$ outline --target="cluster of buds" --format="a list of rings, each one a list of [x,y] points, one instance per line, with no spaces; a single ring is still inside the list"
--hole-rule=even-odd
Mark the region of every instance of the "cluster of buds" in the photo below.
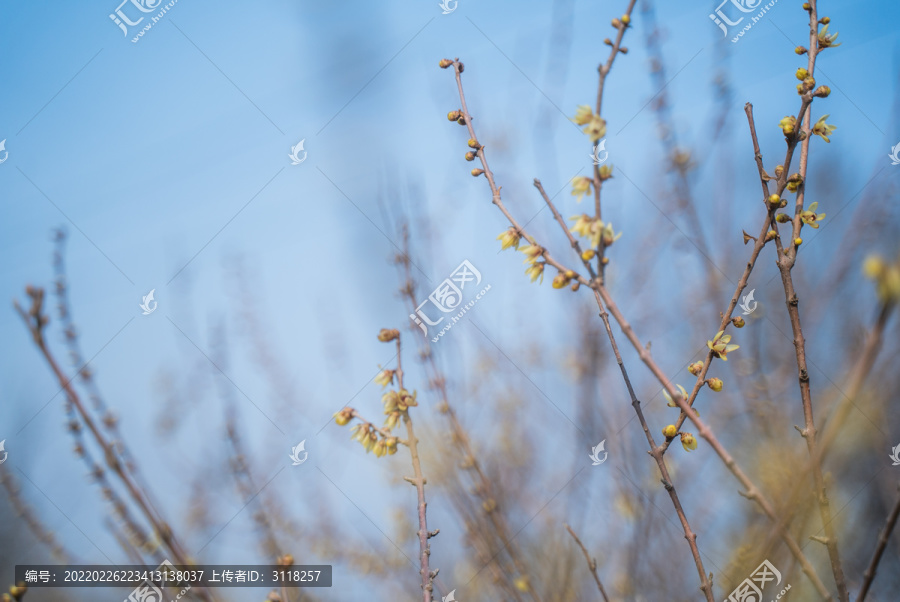
[[[585,126],[583,132],[588,135],[592,142],[597,142],[606,135],[606,121],[598,115],[594,115],[590,106],[586,105],[579,105],[576,112],[573,122],[579,125]]]
[[[886,303],[895,303],[900,300],[900,264],[896,263],[892,264],[888,264],[883,258],[875,255],[868,256],[863,264],[863,272],[869,278],[875,281],[877,293],[880,300]]]
[[[20,582],[16,585],[14,585],[9,588],[9,594],[3,594],[2,598],[3,602],[11,602],[12,600],[19,601],[23,598],[27,590],[27,586],[24,582]]]
[[[385,455],[392,455],[396,453],[399,440],[396,436],[386,436],[369,423],[361,423],[352,428],[351,437],[360,443],[366,450],[366,452],[374,452],[376,457],[381,457]]]
[[[816,83],[814,77],[804,68],[799,68],[795,74],[796,78],[802,82],[797,87],[798,94],[802,95],[814,89]]]
[[[677,436],[679,436],[684,449],[689,452],[697,449],[697,441],[692,433],[679,431],[675,425],[671,424],[665,427],[662,431],[663,434],[669,442]]]
[[[552,284],[553,288],[560,289],[569,285],[576,277],[576,273],[570,269],[565,271],[560,271],[553,280]],[[573,290],[577,290],[579,284],[576,279],[573,285]]]
[[[570,217],[570,220],[576,222],[570,231],[590,240],[591,247],[595,248],[599,248],[601,244],[605,247],[611,246],[617,240],[622,236],[622,232],[615,233],[611,223],[605,223],[598,218],[589,216],[585,214]]]

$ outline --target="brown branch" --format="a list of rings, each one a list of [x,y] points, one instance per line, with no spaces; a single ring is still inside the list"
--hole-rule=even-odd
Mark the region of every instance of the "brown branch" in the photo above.
[[[72,381],[65,375],[47,346],[43,330],[50,319],[42,312],[44,290],[30,287],[28,291],[32,301],[31,309],[27,312],[16,302],[15,307],[31,333],[35,343],[63,389],[70,403],[74,406],[82,420],[103,452],[106,464],[118,477],[146,519],[153,527],[158,537],[168,548],[178,565],[189,566],[193,564],[169,526],[151,507],[144,493],[120,461],[113,444],[109,442],[85,407],[80,397],[72,385]],[[197,595],[205,600],[213,600],[212,594],[208,590],[198,588]]]
[[[872,559],[867,568],[864,574],[864,581],[856,602],[864,602],[875,576],[877,567],[884,552],[890,536],[900,516],[900,496],[888,516],[884,526],[880,533]]]
[[[408,438],[407,444],[410,451],[415,478],[405,478],[416,487],[418,500],[418,515],[419,529],[417,533],[420,547],[420,573],[422,581],[423,595],[424,602],[432,602],[433,582],[438,571],[431,572],[429,568],[430,547],[428,541],[431,536],[427,527],[425,489],[426,480],[422,472],[420,459],[418,453],[417,440],[408,410],[403,413],[403,419],[406,426]],[[398,332],[396,339],[397,351],[397,367],[395,372],[398,380],[398,386],[400,390],[404,390],[401,356],[401,339]]]
[[[684,530],[684,537],[688,542],[699,576],[701,584],[700,588],[709,602],[714,602],[711,579],[707,575],[696,542],[696,535],[691,528],[662,456],[656,445],[630,381],[609,323],[608,314],[597,292],[600,287],[578,275],[578,281],[592,288],[595,292],[595,296],[605,328],[631,399],[632,405],[638,417],[651,449],[650,453],[656,462],[661,475],[663,484],[669,495]],[[501,199],[500,188],[496,186],[493,175],[488,166],[483,146],[477,145],[477,155],[481,161],[485,175],[491,189],[493,202],[507,218],[515,230],[533,244],[537,244],[518,223],[505,207]],[[455,73],[463,115],[472,140],[477,140],[472,124],[471,116],[468,112],[461,80],[460,60],[456,59],[452,63]],[[546,262],[563,271],[567,270],[544,251],[543,255]]]
[[[580,548],[587,562],[590,571],[605,602],[609,602],[609,599],[598,575],[596,559],[592,558],[584,545],[568,524],[565,524],[564,526]]]

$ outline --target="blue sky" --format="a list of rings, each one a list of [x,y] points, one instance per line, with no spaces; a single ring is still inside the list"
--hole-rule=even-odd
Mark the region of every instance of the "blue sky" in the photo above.
[[[285,454],[301,439],[350,500],[361,500],[378,479],[341,431],[318,434],[333,413],[359,392],[377,410],[378,390],[370,378],[393,354],[374,340],[379,327],[406,325],[408,310],[396,296],[397,280],[389,259],[399,241],[391,217],[411,211],[430,220],[430,230],[414,230],[414,238],[430,245],[418,265],[427,282],[438,283],[465,258],[476,264],[493,289],[471,314],[495,344],[516,359],[522,332],[553,337],[553,317],[542,323],[511,307],[530,299],[536,312],[550,305],[551,289],[528,286],[516,257],[498,253],[494,237],[506,227],[483,180],[468,176],[464,131],[444,118],[458,103],[452,74],[436,67],[440,57],[461,57],[469,107],[509,206],[541,234],[554,227],[530,184],[538,176],[571,214],[580,212],[565,189],[570,178],[590,170],[589,143],[567,118],[596,94],[596,65],[606,52],[609,19],[622,12],[623,2],[459,2],[455,12],[442,16],[438,3],[273,1],[262,3],[180,1],[135,44],[109,18],[116,2],[42,3],[7,0],[0,5],[0,36],[7,59],[0,64],[0,135],[10,156],[0,167],[0,300],[22,299],[25,284],[51,284],[51,230],[64,225],[70,236],[67,259],[75,319],[107,400],[119,409],[130,445],[145,462],[146,474],[174,490],[161,501],[172,516],[187,508],[186,479],[222,452],[220,434],[203,435],[217,406],[211,393],[186,408],[175,442],[162,443],[151,425],[159,413],[161,373],[208,369],[215,327],[233,323],[240,294],[254,297],[265,336],[289,371],[290,386],[309,403],[282,415],[277,396],[255,366],[247,338],[231,332],[231,379],[264,474],[272,476],[289,463]],[[714,2],[657,3],[677,136],[707,159],[695,175],[703,216],[717,214],[717,199],[731,204],[733,220],[750,224],[757,190],[742,105],[753,102],[762,146],[773,159],[783,148],[777,121],[797,108],[793,70],[806,64],[791,49],[804,41],[804,12],[781,0],[737,44],[724,40],[709,18]],[[840,197],[850,204],[873,177],[897,180],[886,154],[900,139],[896,88],[899,5],[883,0],[864,4],[821,2],[820,13],[830,16],[843,45],[821,56],[818,79],[834,92],[813,110],[838,125],[832,145],[816,144],[814,161],[840,175]],[[36,489],[26,490],[65,542],[90,562],[119,557],[61,427],[63,399],[9,304],[0,313],[0,439],[6,438],[12,465],[29,475]],[[649,101],[659,92],[649,76],[639,10],[609,80],[604,105],[611,161],[629,175],[610,181],[608,219],[627,232],[617,249],[625,256],[638,250],[636,232],[655,211],[663,155]],[[275,482],[286,499],[313,489],[353,511],[313,470],[280,474]],[[486,343],[465,326],[441,349],[450,365],[463,365]],[[712,132],[720,106],[712,98],[712,79],[724,70],[733,91],[723,132]],[[240,532],[209,553],[217,561],[244,562]],[[160,310],[143,317],[137,304],[153,288]],[[292,166],[288,153],[302,138],[308,157]],[[673,370],[693,351],[693,340],[673,354]],[[542,416],[573,430],[555,410],[545,405]],[[387,515],[380,507],[369,510],[380,525]],[[61,354],[61,334],[51,329],[51,340]],[[721,267],[734,276],[741,259]],[[675,260],[662,269],[679,274]],[[372,529],[357,515],[360,530]]]

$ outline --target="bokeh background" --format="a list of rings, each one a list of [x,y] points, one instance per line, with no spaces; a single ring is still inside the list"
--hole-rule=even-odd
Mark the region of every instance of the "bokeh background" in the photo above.
[[[570,120],[578,104],[593,104],[610,19],[624,12],[625,2],[469,2],[444,15],[438,2],[179,2],[135,44],[110,20],[116,3],[1,2],[0,135],[9,154],[0,167],[0,300],[0,436],[9,455],[0,472],[20,493],[0,500],[0,585],[12,584],[14,565],[54,559],[15,509],[25,503],[73,563],[122,564],[129,560],[108,505],[72,448],[62,392],[12,305],[28,284],[47,288],[48,341],[71,377],[87,364],[156,503],[194,558],[205,563],[270,563],[273,550],[261,544],[258,514],[271,517],[279,551],[301,563],[334,564],[334,587],[295,593],[294,599],[418,599],[415,491],[400,477],[412,474],[406,450],[385,459],[369,456],[331,416],[347,404],[377,420],[382,390],[371,379],[396,361],[394,349],[374,337],[383,326],[403,330],[406,381],[421,394],[417,418],[428,488],[433,567],[440,567],[438,590],[462,601],[510,599],[524,578],[544,600],[596,600],[593,582],[563,523],[571,524],[590,551],[612,596],[624,600],[700,600],[695,568],[633,412],[590,296],[527,282],[520,255],[500,251],[495,237],[507,227],[482,179],[469,176],[465,130],[445,119],[459,104],[452,73],[436,66],[441,57],[461,57],[469,109],[509,209],[557,256],[574,265],[568,245],[531,183],[539,177],[565,217],[581,213],[567,182],[591,171],[590,142]],[[639,2],[625,44],[607,81],[603,111],[614,178],[604,185],[604,218],[625,234],[610,250],[609,287],[631,323],[675,383],[694,383],[684,367],[703,356],[749,254],[740,230],[757,234],[762,209],[743,103],[753,102],[765,165],[770,174],[785,152],[778,120],[797,111],[795,46],[809,43],[806,15],[797,2],[780,1],[735,44],[710,21],[714,3]],[[835,407],[879,306],[873,286],[859,272],[864,256],[898,254],[897,192],[900,170],[887,156],[900,139],[897,87],[900,7],[887,0],[860,3],[821,1],[842,45],[820,56],[816,79],[833,91],[812,110],[838,126],[829,145],[813,139],[807,193],[828,216],[818,231],[806,229],[795,276],[802,301],[818,421]],[[816,512],[808,499],[787,499],[792,472],[808,456],[793,424],[803,424],[789,326],[771,248],[764,251],[750,281],[760,307],[734,336],[741,349],[713,371],[727,382],[723,394],[702,393],[697,407],[749,473],[782,505],[798,514],[792,527],[826,584],[832,584]],[[888,323],[884,347],[826,467],[849,580],[856,592],[883,521],[896,496],[897,474],[887,455],[899,441],[896,321]],[[674,445],[667,458],[720,599],[768,557],[793,585],[792,599],[815,599],[807,580],[704,441],[691,455]],[[419,354],[425,340],[411,327],[394,256],[408,249],[420,300],[465,259],[477,267],[491,290],[432,350],[452,404],[492,484],[521,560],[477,528],[483,495],[459,464],[463,458]],[[676,418],[656,382],[620,336],[625,360],[654,433]],[[71,364],[53,293],[60,250],[83,361]],[[900,541],[894,534],[870,599],[892,600],[900,584]],[[85,600],[128,591],[30,591],[28,600]],[[266,590],[219,590],[221,599],[265,599]],[[242,488],[233,468],[239,452],[253,479]],[[305,440],[309,461],[293,467],[287,454]],[[610,457],[593,467],[588,452],[603,439]],[[138,303],[153,288],[158,309],[143,316]],[[307,159],[293,166],[288,154],[303,139]],[[240,431],[240,452],[226,434],[229,421]],[[689,156],[690,169],[680,174],[672,158]]]

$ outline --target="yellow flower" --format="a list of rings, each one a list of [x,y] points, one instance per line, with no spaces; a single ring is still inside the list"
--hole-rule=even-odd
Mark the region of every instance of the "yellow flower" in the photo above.
[[[812,129],[812,133],[821,136],[827,143],[831,143],[829,137],[836,126],[825,123],[825,119],[830,115],[824,115],[815,123]]]
[[[385,421],[385,426],[389,431],[395,428],[399,422],[401,415],[399,411],[395,411],[390,413]]]
[[[817,208],[818,202],[814,202],[808,206],[807,210],[801,213],[801,220],[806,224],[817,230],[820,224],[816,223],[826,217],[826,214],[816,214],[815,212]]]
[[[779,123],[779,125],[783,131],[785,136],[793,136],[796,131],[797,122],[796,117],[792,116],[785,116]]]
[[[862,268],[863,268],[863,272],[868,278],[875,279],[879,278],[885,270],[886,265],[883,259],[876,255],[869,255],[864,261]]]
[[[611,222],[605,224],[603,228],[602,234],[602,238],[604,246],[610,246],[617,240],[622,236],[622,231],[615,235]]]
[[[716,335],[713,340],[707,342],[708,348],[714,351],[717,357],[727,362],[727,353],[739,348],[739,346],[730,344],[731,335],[724,335],[724,331],[719,331]]]
[[[597,115],[593,115],[590,121],[584,129],[584,133],[588,135],[592,142],[597,142],[606,135],[606,121]]]
[[[375,377],[374,382],[381,385],[383,387],[393,383],[394,375],[394,370],[387,369],[383,370]]]
[[[398,409],[400,400],[399,394],[395,391],[391,390],[383,394],[382,398],[382,402],[384,406],[384,414],[389,414],[394,411]]]
[[[541,284],[543,280],[544,264],[545,263],[539,262],[537,263],[533,263],[530,267],[526,269],[526,273],[530,278],[533,283],[539,276]]]
[[[552,287],[556,289],[560,289],[566,287],[572,279],[565,273],[559,272],[557,276],[553,278]]]
[[[496,238],[501,241],[501,251],[511,247],[519,248],[520,237],[515,228],[511,227]]]
[[[836,47],[841,45],[839,43],[835,44],[834,40],[838,37],[839,33],[829,34],[828,29],[829,25],[827,23],[818,33],[818,44],[820,48]]]
[[[612,178],[613,166],[612,164],[605,164],[599,167],[599,175],[601,182]]]
[[[534,244],[530,244],[518,250],[526,255],[526,260],[522,263],[534,263],[538,257],[542,256],[543,250],[540,246]]]
[[[590,188],[592,182],[590,178],[581,176],[583,177],[576,177],[571,180],[572,188],[571,194],[576,197],[576,202],[581,202],[582,197],[590,193]]]
[[[716,392],[721,392],[725,383],[721,379],[717,378],[712,378],[707,381],[709,388]]]
[[[573,216],[569,218],[571,221],[575,221],[575,225],[569,231],[586,238],[591,236],[592,227],[595,220],[586,214],[582,214],[578,216]]]
[[[697,449],[697,441],[694,436],[690,433],[683,432],[681,435],[681,442],[684,449],[689,452]]]
[[[671,396],[665,389],[663,392],[664,396],[667,400],[667,405],[670,407],[678,407]],[[680,393],[682,398],[687,401],[689,397],[686,390],[680,385],[676,385]]]
[[[590,106],[586,105],[579,105],[576,112],[575,116],[572,121],[578,125],[585,125],[590,122],[593,116],[592,110]]]
[[[663,435],[668,439],[674,438],[677,433],[677,429],[675,425],[670,424],[663,429],[662,430]]]

